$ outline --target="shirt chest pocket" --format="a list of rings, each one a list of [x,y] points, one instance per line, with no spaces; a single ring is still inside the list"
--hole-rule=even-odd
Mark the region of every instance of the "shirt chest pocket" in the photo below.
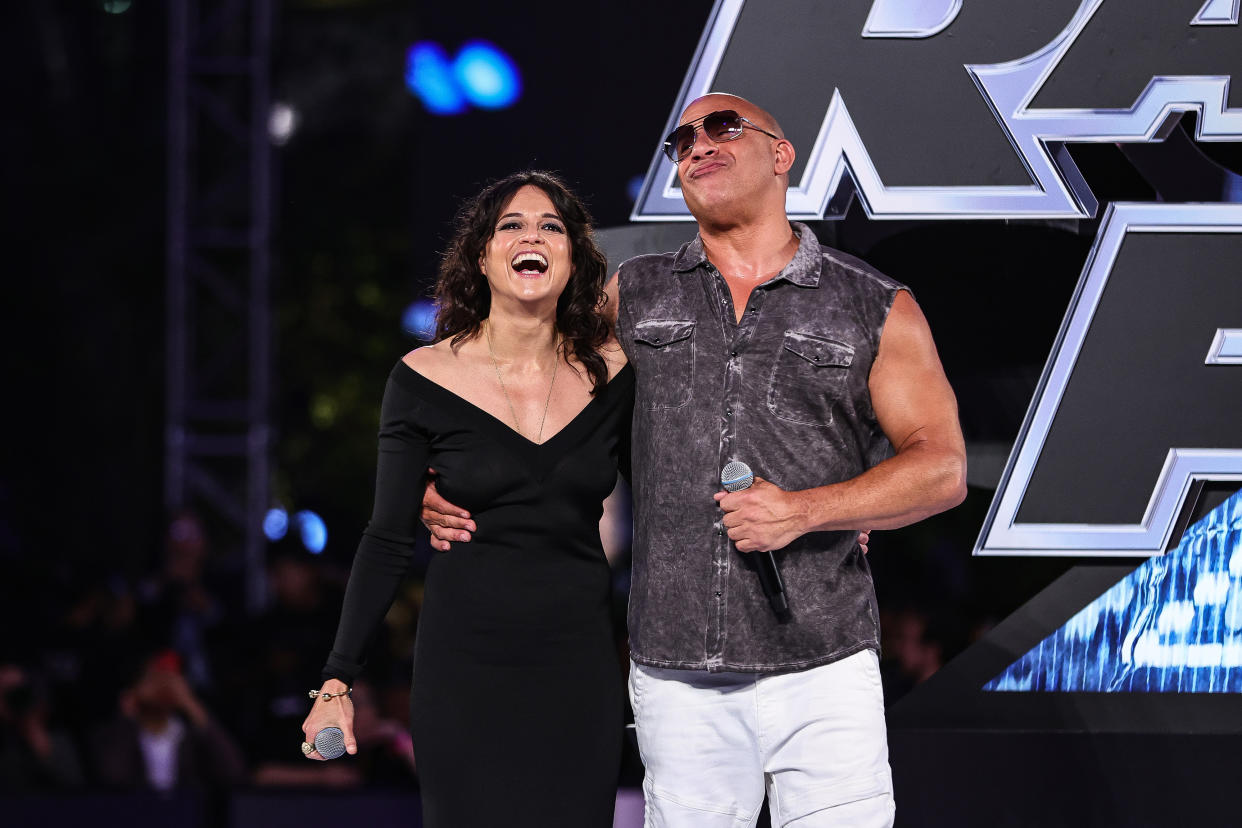
[[[637,403],[647,409],[666,409],[684,407],[691,398],[694,356],[694,322],[682,320],[648,320],[636,323],[634,337],[638,362],[639,389]]]
[[[837,402],[849,393],[848,381],[855,350],[851,345],[827,337],[794,331],[787,331],[773,368],[768,391],[767,404],[771,413],[781,419],[796,423],[825,427],[833,422],[832,411]]]

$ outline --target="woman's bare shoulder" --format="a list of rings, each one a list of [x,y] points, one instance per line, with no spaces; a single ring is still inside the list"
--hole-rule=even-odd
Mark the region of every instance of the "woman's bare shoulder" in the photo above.
[[[417,348],[409,352],[402,357],[402,361],[409,367],[425,377],[434,381],[438,381],[439,376],[452,371],[452,365],[456,360],[457,356],[451,348],[448,341],[443,341]]]
[[[418,348],[406,354],[402,359],[407,366],[427,379],[459,395],[469,398],[471,385],[476,382],[487,358],[485,349],[481,358],[477,342],[467,340],[454,350],[450,340],[443,340],[430,345]]]

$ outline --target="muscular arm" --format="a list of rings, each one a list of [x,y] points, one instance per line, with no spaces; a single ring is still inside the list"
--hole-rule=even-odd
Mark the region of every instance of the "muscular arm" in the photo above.
[[[745,492],[715,495],[726,513],[724,523],[740,551],[779,549],[809,531],[852,530],[862,525],[885,530],[904,526],[959,504],[965,497],[965,446],[958,421],[955,397],[942,369],[926,320],[912,297],[904,291],[898,292],[887,319],[869,381],[872,404],[880,424],[897,454],[856,477],[843,482],[789,493],[761,480]]]

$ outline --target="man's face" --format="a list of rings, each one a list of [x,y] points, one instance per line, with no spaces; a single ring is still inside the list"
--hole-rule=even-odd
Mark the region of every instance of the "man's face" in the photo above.
[[[734,140],[715,142],[700,129],[696,130],[695,140],[692,149],[677,165],[684,197],[692,213],[713,210],[754,194],[757,188],[772,186],[776,177],[776,140],[755,129],[745,128],[740,136]],[[693,102],[682,115],[679,124],[697,123],[706,115],[719,110],[731,109],[765,129],[770,128],[763,114],[745,101],[730,96],[710,95]]]

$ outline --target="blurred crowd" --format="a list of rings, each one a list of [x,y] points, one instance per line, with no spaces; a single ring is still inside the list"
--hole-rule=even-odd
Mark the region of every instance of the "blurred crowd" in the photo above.
[[[210,795],[241,787],[417,790],[417,767],[408,731],[412,648],[421,598],[421,580],[408,579],[371,648],[366,675],[353,689],[359,756],[345,761],[309,762],[300,755],[301,726],[335,629],[349,563],[311,555],[294,542],[272,544],[267,555],[268,607],[257,617],[243,610],[236,573],[220,572],[202,520],[188,511],[170,519],[162,552],[146,576],[131,579],[99,567],[52,590],[25,588],[10,580],[5,615],[11,626],[0,662],[0,791],[40,793],[86,790],[195,790]],[[889,704],[931,675],[964,643],[968,632],[918,601],[882,598],[883,674]],[[628,562],[627,533],[606,524],[601,528],[615,569],[618,658],[625,665],[624,619]],[[629,755],[621,783],[639,785],[642,770]]]
[[[110,573],[70,580],[61,594],[18,594],[11,588],[6,600],[32,604],[25,612],[9,606],[6,617],[30,619],[23,630],[8,630],[6,652],[0,656],[0,789],[10,792],[59,792],[79,789],[196,790],[209,794],[244,785],[338,789],[391,786],[411,791],[418,780],[407,726],[411,636],[417,612],[417,584],[414,580],[392,608],[393,635],[385,628],[374,647],[366,679],[353,692],[359,755],[349,762],[309,762],[301,755],[301,723],[309,707],[308,688],[319,686],[319,672],[333,636],[345,575],[339,564],[316,559],[299,547],[272,545],[268,558],[269,603],[259,616],[248,615],[231,597],[240,591],[212,569],[212,550],[200,518],[186,511],[170,520],[163,553],[154,571],[137,580]]]

